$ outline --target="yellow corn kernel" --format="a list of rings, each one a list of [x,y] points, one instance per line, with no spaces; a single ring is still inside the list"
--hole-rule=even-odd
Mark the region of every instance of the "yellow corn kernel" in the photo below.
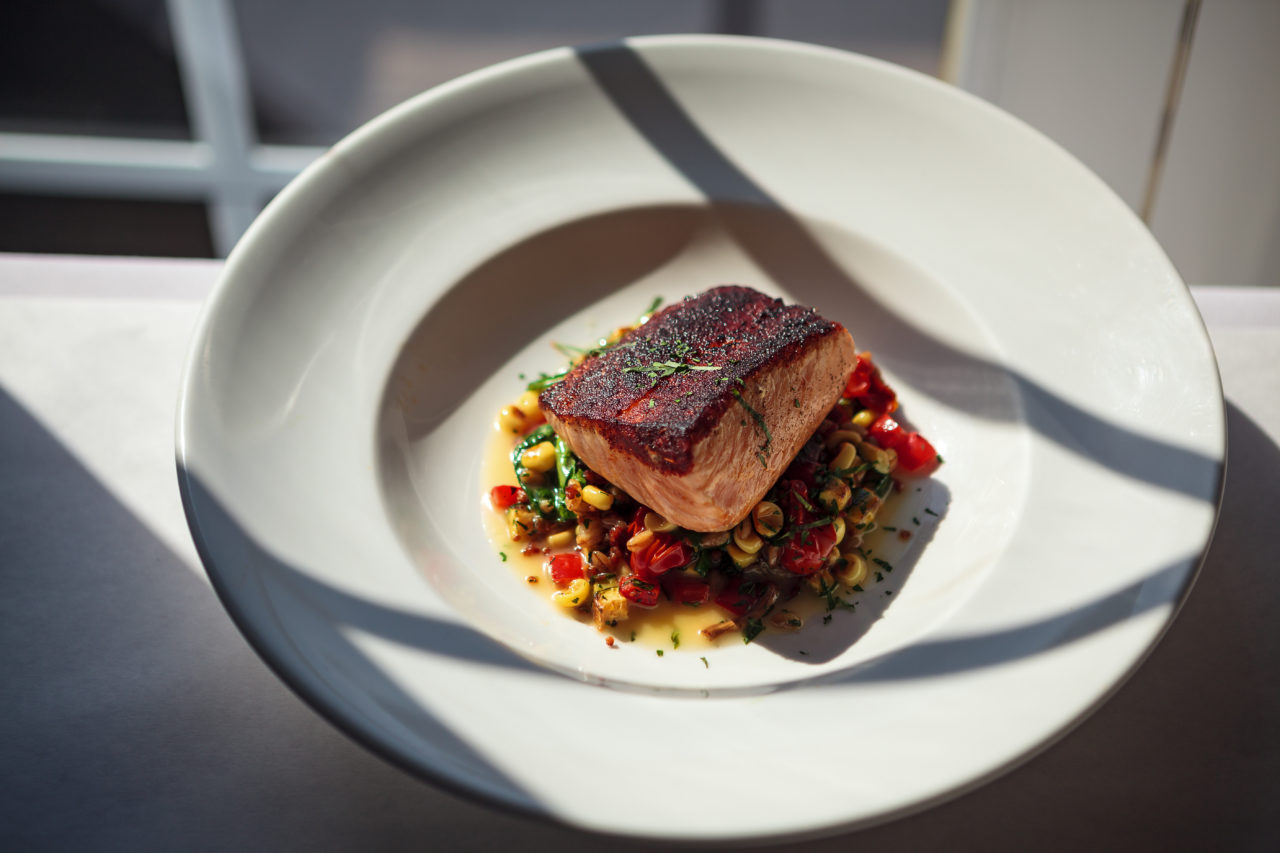
[[[514,404],[514,408],[530,419],[541,418],[542,414],[538,402],[538,393],[534,391],[525,391],[517,400]]]
[[[842,442],[839,446],[835,456],[830,465],[832,471],[845,471],[854,467],[854,464],[858,457],[855,445],[849,442]]]
[[[862,409],[853,416],[852,421],[854,425],[865,429],[871,425],[876,418],[875,413],[869,409]]]
[[[744,519],[735,529],[733,533],[733,541],[738,549],[750,555],[755,555],[763,546],[763,541],[754,528],[751,519]]]
[[[596,509],[602,511],[607,511],[612,507],[614,500],[613,496],[595,486],[588,485],[583,488],[581,498],[587,503]]]
[[[547,536],[546,541],[547,546],[554,549],[570,547],[575,543],[575,534],[573,530],[562,530]]]
[[[590,600],[590,582],[584,578],[577,578],[570,582],[566,588],[552,594],[551,598],[556,604],[569,609],[582,606]]]
[[[512,406],[508,406],[501,409],[498,419],[498,426],[501,431],[517,435],[523,432],[528,422],[528,420],[520,410]]]
[[[892,472],[897,462],[897,455],[895,450],[878,447],[868,442],[863,442],[858,449],[859,454],[866,462],[870,463],[877,472],[883,474],[888,474]]]
[[[752,521],[757,532],[763,537],[771,537],[777,535],[784,525],[784,517],[782,509],[775,503],[768,501],[761,501],[752,509]]]
[[[836,516],[832,523],[836,537],[835,544],[838,545],[843,541],[846,534],[847,528],[844,518],[840,516]]]
[[[840,479],[833,479],[820,491],[817,497],[818,503],[829,511],[836,512],[841,511],[848,507],[852,499],[852,491],[848,483]]]
[[[755,554],[743,551],[734,544],[730,543],[725,546],[725,549],[736,566],[740,568],[744,568],[751,565],[755,560]]]
[[[868,568],[866,559],[861,554],[855,553],[844,553],[845,565],[834,570],[833,577],[846,587],[851,587],[859,584],[866,579]]]
[[[550,471],[556,464],[555,446],[550,442],[544,441],[525,450],[521,455],[520,461],[522,466],[533,471],[543,472]]]
[[[654,541],[654,534],[648,530],[642,530],[638,532],[627,541],[626,546],[629,551],[634,552],[642,550]]]
[[[824,440],[824,446],[829,450],[834,449],[844,442],[857,443],[862,437],[858,432],[851,430],[835,430],[826,436]]]
[[[666,532],[670,532],[677,529],[677,525],[656,512],[648,511],[644,518],[644,525],[646,529],[655,533]]]

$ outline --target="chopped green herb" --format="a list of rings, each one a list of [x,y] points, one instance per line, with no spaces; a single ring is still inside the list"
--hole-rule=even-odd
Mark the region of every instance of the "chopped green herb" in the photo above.
[[[885,590],[884,593],[885,596],[890,596],[894,593],[893,592],[892,590]]]
[[[918,518],[914,516],[913,515],[912,520],[915,525],[919,526],[921,523]]]
[[[823,624],[830,624],[833,617],[831,613],[828,613],[823,616]]]
[[[936,457],[938,464],[944,464],[945,461],[940,453]]]
[[[798,650],[799,655],[808,656],[808,652],[804,650]]]
[[[680,645],[680,638],[678,630],[673,630],[670,637],[673,644],[673,648],[678,649]]]
[[[893,526],[885,526],[881,529],[892,532],[896,532],[898,528]]]
[[[569,371],[568,367],[556,373],[552,374],[541,372],[539,378],[528,383],[527,390],[532,391],[541,391],[562,380]]]
[[[655,654],[659,657],[663,657],[665,652],[661,649],[657,649]]]
[[[877,583],[882,582],[884,578],[883,579],[883,574],[879,572],[876,572],[876,579]]]
[[[706,657],[704,656],[703,656],[699,658],[704,664],[704,668],[708,668],[709,670],[709,663]]]
[[[501,561],[506,562],[508,558],[507,554],[503,551],[499,551],[499,556]]]
[[[634,642],[635,641],[637,636],[635,631],[631,631],[630,636],[630,642]]]
[[[664,378],[680,373],[692,371],[720,371],[720,366],[694,364],[687,362],[681,362],[670,360],[663,362],[653,362],[646,366],[624,368],[622,372],[633,373],[641,373],[647,375],[656,383],[657,379]]]
[[[796,409],[801,407],[798,398],[794,398],[793,401],[793,405]]]
[[[656,400],[652,398],[651,397],[648,401],[648,407],[652,409],[652,408],[656,407]]]
[[[924,511],[927,514],[932,515],[936,517],[938,514],[931,509],[926,507]]]
[[[748,644],[752,642],[764,629],[763,623],[759,619],[751,618],[747,622],[743,629],[743,635],[744,643]]]
[[[767,455],[771,449],[772,437],[768,425],[760,414],[744,400],[739,391],[735,390],[731,393],[752,417],[763,432],[765,436],[765,440],[758,450]]]
[[[884,559],[876,557],[871,560],[887,572],[893,572],[893,566]]]
[[[644,313],[645,315],[651,314],[656,311],[663,301],[663,296],[655,296],[649,306]]]

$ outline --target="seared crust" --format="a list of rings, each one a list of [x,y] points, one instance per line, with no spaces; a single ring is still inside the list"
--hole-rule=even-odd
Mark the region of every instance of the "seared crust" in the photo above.
[[[544,390],[539,401],[552,423],[597,433],[615,451],[621,451],[657,472],[680,475],[689,473],[694,463],[694,447],[720,423],[729,408],[740,404],[742,390],[761,374],[796,361],[803,352],[829,337],[849,335],[842,325],[825,319],[812,309],[783,302],[742,286],[721,286],[673,304],[624,337],[617,345],[582,361],[562,381]],[[758,446],[749,448],[751,454],[768,447],[762,429]],[[677,365],[669,375],[662,375],[670,365]]]

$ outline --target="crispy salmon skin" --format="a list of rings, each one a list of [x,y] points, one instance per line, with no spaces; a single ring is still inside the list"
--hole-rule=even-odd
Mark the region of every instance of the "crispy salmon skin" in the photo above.
[[[671,305],[609,347],[588,355],[560,381],[543,391],[538,401],[549,423],[589,467],[680,526],[697,531],[724,531],[741,521],[777,479],[839,397],[856,359],[853,339],[842,325],[824,318],[811,308],[789,304],[742,286],[720,286]]]

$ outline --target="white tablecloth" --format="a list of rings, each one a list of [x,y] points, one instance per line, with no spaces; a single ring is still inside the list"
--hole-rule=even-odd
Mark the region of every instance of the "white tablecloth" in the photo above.
[[[176,486],[172,434],[178,382],[194,320],[221,267],[215,262],[11,256],[0,256],[0,778],[0,850],[336,850],[644,849],[505,814],[434,789],[385,764],[331,728],[275,679],[242,639],[212,593],[188,536]],[[1167,636],[1135,676],[1078,729],[1028,763],[990,784],[924,813],[844,836],[789,846],[801,850],[1277,850],[1280,844],[1280,549],[1271,537],[1280,516],[1280,290],[1194,287],[1217,351],[1226,393],[1231,462],[1218,532],[1197,585]],[[634,792],[637,802],[664,792]]]

